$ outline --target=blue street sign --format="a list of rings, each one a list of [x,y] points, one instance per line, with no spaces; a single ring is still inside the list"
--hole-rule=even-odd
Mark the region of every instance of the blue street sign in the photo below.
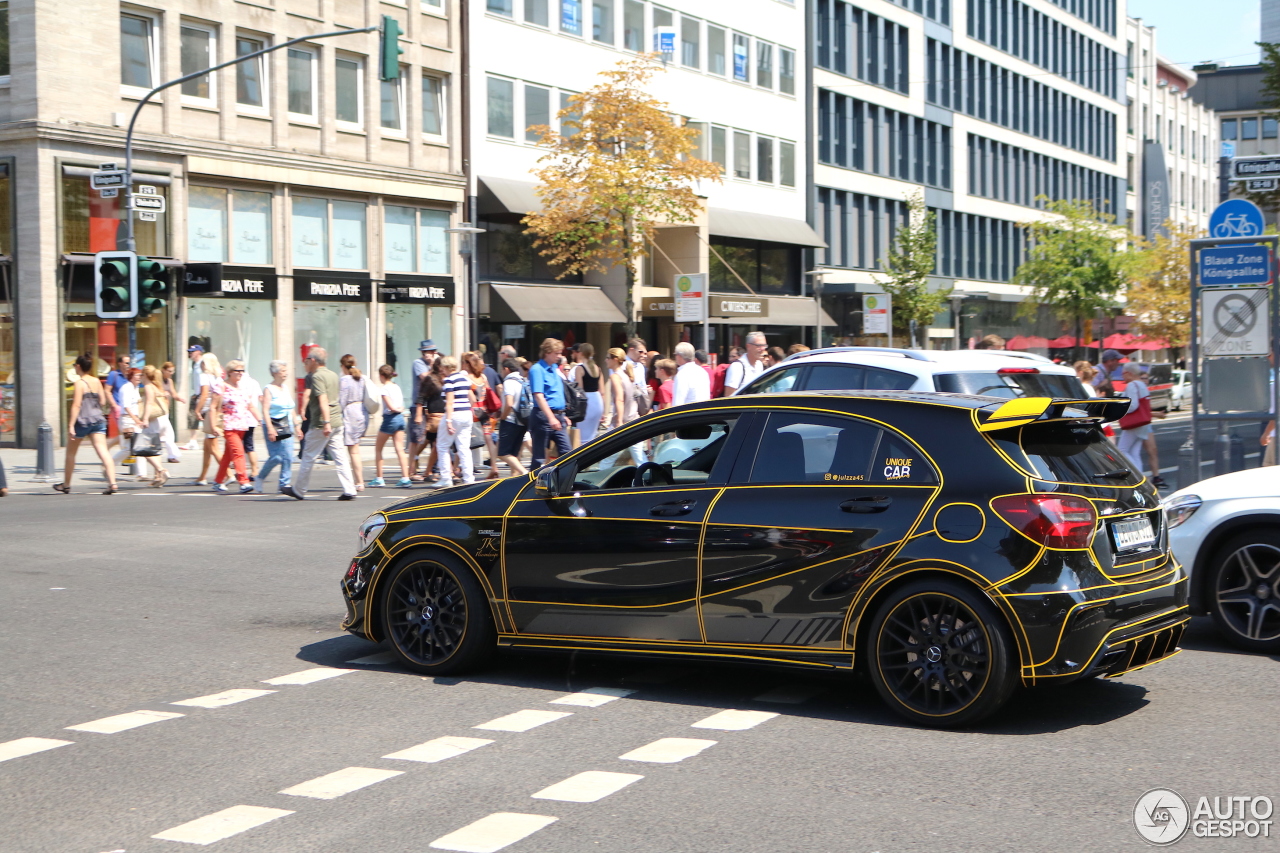
[[[1205,287],[1218,287],[1268,284],[1271,280],[1272,261],[1270,247],[1250,245],[1246,246],[1225,246],[1201,249],[1199,253],[1199,285]]]
[[[1260,236],[1264,233],[1265,224],[1262,213],[1256,205],[1244,199],[1230,199],[1216,206],[1211,215],[1208,230],[1211,237],[1218,238]]]
[[[659,29],[654,34],[655,52],[662,54],[675,54],[675,31],[672,29]]]
[[[1235,144],[1228,141],[1221,142],[1221,157],[1224,158],[1231,159],[1235,157]]]

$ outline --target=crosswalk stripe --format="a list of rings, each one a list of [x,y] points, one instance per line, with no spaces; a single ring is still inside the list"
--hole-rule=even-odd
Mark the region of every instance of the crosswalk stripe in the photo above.
[[[755,697],[754,701],[767,703],[788,704],[800,704],[826,692],[821,688],[814,688],[803,685],[782,685]]]
[[[477,729],[514,732],[524,732],[547,723],[572,715],[571,713],[540,710],[522,710],[473,727]]]
[[[340,676],[357,670],[327,667],[317,667],[262,681],[261,683],[276,685],[304,685],[331,678]]]
[[[277,819],[295,813],[289,810],[243,805],[237,805],[192,821],[151,836],[156,839],[206,845],[232,836]]]
[[[430,847],[464,853],[494,853],[534,833],[556,821],[556,817],[514,813],[494,813],[431,842]]]
[[[219,693],[168,703],[174,705],[207,708],[218,708],[278,692],[271,690],[243,689],[232,689]]]
[[[550,786],[532,795],[532,798],[585,803],[598,801],[643,778],[643,775],[596,771],[586,771]]]
[[[492,740],[451,736],[447,736],[434,739],[425,743],[383,756],[384,759],[407,760],[428,763],[433,763],[445,760],[492,743]]]
[[[549,704],[569,705],[587,707],[597,707],[635,693],[636,691],[624,688],[592,687],[579,692],[566,695],[550,701]]]
[[[106,734],[118,733],[135,728],[169,719],[184,717],[183,713],[143,710],[113,716],[77,725],[65,727],[70,730]]]
[[[36,737],[25,737],[0,744],[0,761],[5,761],[75,743],[70,741]]]
[[[725,710],[694,723],[691,727],[727,731],[735,731],[749,729],[780,715],[772,712],[731,710]]]
[[[711,740],[684,738],[663,738],[621,755],[619,759],[655,763],[676,763],[698,754],[711,746],[716,745],[716,741]]]
[[[281,794],[319,799],[333,799],[399,775],[403,775],[403,771],[358,767],[348,767],[282,790]]]

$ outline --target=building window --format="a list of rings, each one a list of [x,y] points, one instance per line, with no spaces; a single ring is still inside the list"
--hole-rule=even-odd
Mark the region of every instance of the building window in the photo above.
[[[293,266],[307,268],[366,269],[366,207],[365,203],[296,196],[293,200],[291,227],[293,234]]]
[[[1256,140],[1258,131],[1258,122],[1257,118],[1245,118],[1241,120],[1241,140]]]
[[[778,54],[779,64],[779,90],[784,94],[795,95],[795,52],[785,48],[779,48]]]
[[[335,116],[337,121],[357,125],[362,125],[363,101],[363,63],[360,59],[338,56],[335,61]]]
[[[773,183],[773,150],[774,140],[768,137],[758,136],[756,148],[757,174],[757,181],[764,183]]]
[[[560,133],[564,136],[574,136],[580,129],[580,112],[570,110],[573,93],[561,91],[559,98],[560,111],[568,111],[560,121]]]
[[[1223,119],[1221,123],[1221,140],[1237,140],[1237,119]]]
[[[487,79],[488,126],[489,135],[514,139],[514,89],[512,81],[492,77]]]
[[[510,18],[513,14],[513,0],[487,0],[486,11],[490,13]]]
[[[747,36],[734,33],[733,38],[733,78],[738,81],[749,82],[749,41]]]
[[[594,0],[593,5],[593,41],[612,45],[614,41],[614,7],[613,0]]]
[[[232,190],[232,211],[231,234],[232,260],[239,263],[269,265],[273,262],[272,217],[272,195],[268,192]]]
[[[710,133],[711,145],[710,158],[712,161],[721,165],[725,173],[728,173],[727,145],[727,129],[723,127],[713,126]]]
[[[800,251],[798,247],[784,244],[729,237],[711,236],[710,243],[715,249],[709,257],[709,280],[711,291],[744,293],[739,276],[758,294],[779,295],[794,295],[800,293]]]
[[[560,0],[560,31],[568,34],[582,36],[582,0]]]
[[[549,27],[548,0],[525,0],[524,13],[525,21],[529,23],[544,27]]]
[[[1262,117],[1262,135],[1264,139],[1273,139],[1277,138],[1278,124],[1278,119],[1274,117]]]
[[[180,29],[180,70],[183,77],[215,64],[215,32],[212,28],[200,25],[183,23]],[[208,102],[214,100],[212,75],[204,75],[182,83],[180,89],[184,98]],[[7,36],[4,41],[7,46]]]
[[[261,265],[272,264],[271,193],[198,186],[188,187],[188,260],[204,262],[228,262]]]
[[[316,101],[318,56],[315,51],[309,48],[287,48],[288,96],[288,113],[314,121],[317,117]]]
[[[726,73],[726,34],[724,29],[708,24],[707,32],[708,72],[724,77]]]
[[[403,134],[405,127],[404,116],[405,112],[404,89],[407,70],[402,65],[398,78],[388,81],[380,79],[380,123],[382,128],[393,132],[397,135]]]
[[[153,18],[135,14],[122,14],[120,19],[121,31],[121,81],[123,85],[143,89],[151,89],[155,84],[154,72],[157,64],[155,37],[156,23]]]
[[[735,178],[751,179],[751,138],[749,133],[739,131],[735,131],[733,135],[734,139],[733,165]]]
[[[422,79],[422,130],[425,135],[443,136],[444,113],[444,86],[443,79],[429,75],[424,75]]]
[[[257,110],[263,109],[265,105],[265,57],[261,56],[236,64],[237,104]],[[236,56],[244,56],[262,50],[267,46],[264,39],[244,36],[236,36]]]
[[[525,140],[532,142],[539,142],[542,133],[529,129],[536,126],[544,126],[549,128],[551,124],[550,103],[550,90],[542,87],[526,84],[524,90]]]
[[[757,72],[756,85],[771,89],[773,85],[773,45],[757,41]]]
[[[681,63],[684,67],[695,68],[700,68],[701,22],[697,19],[681,17]]]
[[[412,272],[443,275],[450,274],[449,236],[445,229],[449,227],[449,213],[442,211],[393,206],[386,206],[385,210],[384,249],[384,267],[387,272]]]
[[[0,0],[0,77],[10,77],[10,58],[9,45],[10,41],[9,20],[9,5],[7,0]],[[7,177],[3,181],[8,181]]]
[[[122,233],[125,213],[123,192],[115,198],[102,199],[98,192],[91,189],[87,170],[78,175],[67,173],[71,167],[64,166],[61,182],[61,245],[64,252],[95,252],[117,250],[117,239]],[[168,213],[159,213],[156,221],[135,221],[135,237],[139,254],[152,257],[170,256],[168,237]],[[142,184],[155,185],[159,196],[169,198],[169,175],[134,173],[135,186]]]
[[[645,8],[641,0],[625,0],[624,5],[623,38],[625,48],[632,51],[639,52],[644,51],[645,41]]]
[[[187,256],[190,261],[201,262],[223,262],[228,260],[227,243],[228,195],[225,189],[191,185],[188,189],[188,237]]]
[[[796,187],[795,161],[795,144],[791,142],[779,141],[779,177],[781,185],[787,187]]]

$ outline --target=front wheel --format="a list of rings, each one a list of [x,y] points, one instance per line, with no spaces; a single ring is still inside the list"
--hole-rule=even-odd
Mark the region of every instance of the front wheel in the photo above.
[[[383,628],[393,651],[407,667],[424,674],[443,675],[462,671],[475,665],[495,647],[496,638],[489,606],[481,586],[472,572],[452,558],[444,555],[430,554],[409,558],[391,570],[382,602]]]
[[[1280,532],[1258,529],[1236,535],[1217,551],[1210,570],[1209,605],[1210,613],[1218,628],[1230,643],[1244,650],[1271,653],[1280,651]]]
[[[895,712],[914,723],[936,727],[972,724],[994,713],[1012,694],[1017,685],[1013,646],[1001,616],[992,604],[965,586],[944,580],[916,581],[895,591],[879,607],[869,629],[869,671],[880,695]]]

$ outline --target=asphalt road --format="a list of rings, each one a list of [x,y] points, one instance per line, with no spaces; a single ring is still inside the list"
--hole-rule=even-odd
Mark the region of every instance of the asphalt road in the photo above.
[[[1178,451],[1190,433],[1191,422],[1189,412],[1172,412],[1166,419],[1153,421],[1160,467],[1167,482],[1175,489],[1180,487],[1177,481]],[[1261,460],[1261,448],[1258,444],[1262,426],[1259,422],[1238,423],[1233,422],[1228,429],[1241,437],[1245,456],[1245,468],[1259,467]],[[1216,426],[1206,422],[1200,427],[1201,469],[1203,477],[1213,476],[1215,472],[1214,463]],[[1150,469],[1150,460],[1144,459],[1144,464]]]
[[[1280,795],[1274,731],[1280,691],[1275,658],[1234,653],[1198,621],[1175,659],[1119,679],[1022,693],[997,717],[973,731],[928,731],[903,725],[882,706],[865,683],[783,671],[568,655],[498,657],[487,669],[461,679],[426,679],[379,662],[351,663],[383,651],[340,632],[339,578],[354,548],[356,524],[393,495],[381,492],[350,503],[228,496],[172,485],[164,491],[131,488],[119,496],[16,494],[0,503],[0,576],[6,584],[6,618],[0,628],[0,759],[36,738],[68,743],[0,762],[0,849],[8,853],[146,853],[190,848],[161,834],[199,842],[239,829],[208,847],[219,852],[420,853],[433,847],[481,850],[529,833],[504,849],[516,853],[763,851],[1116,851],[1148,849],[1130,823],[1135,800],[1151,787],[1168,786],[1187,796]],[[620,758],[666,737],[697,751],[669,764]],[[1278,840],[1186,840],[1186,849],[1267,851],[1280,849]],[[528,731],[503,731],[481,726],[520,711]],[[180,704],[234,690],[236,703],[211,708]],[[453,757],[432,762],[387,756],[433,741],[419,758]],[[614,688],[586,699],[556,700],[590,688]],[[105,734],[119,714],[136,727]],[[534,796],[573,777],[575,785]]]

